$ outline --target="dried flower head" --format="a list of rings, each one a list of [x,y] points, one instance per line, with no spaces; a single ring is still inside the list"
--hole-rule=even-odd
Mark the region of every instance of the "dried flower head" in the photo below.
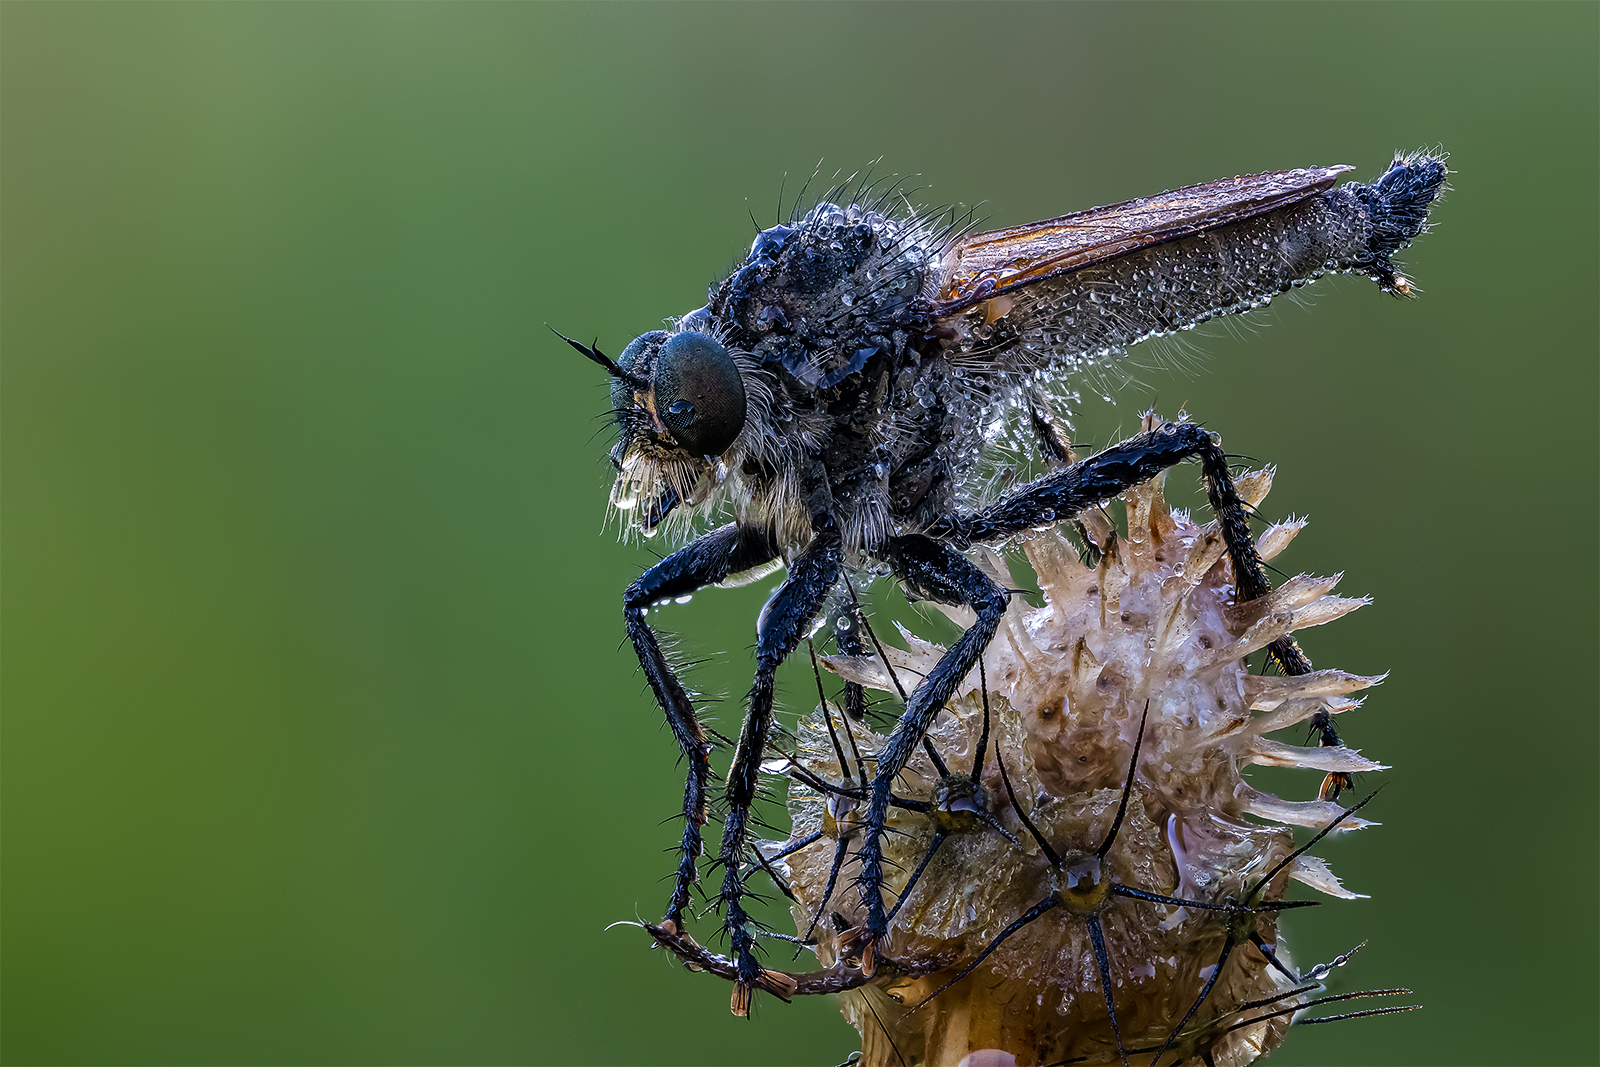
[[[1240,774],[1252,763],[1348,774],[1381,767],[1346,747],[1299,747],[1267,737],[1324,709],[1340,713],[1360,703],[1349,695],[1381,680],[1329,669],[1287,678],[1249,673],[1246,657],[1284,634],[1339,618],[1366,602],[1332,595],[1337,580],[1296,576],[1262,599],[1238,604],[1221,534],[1169,510],[1158,479],[1126,493],[1127,535],[1098,512],[1082,518],[1094,563],[1054,529],[1021,543],[1047,603],[1032,609],[1017,596],[995,640],[931,729],[928,745],[899,778],[887,842],[892,931],[877,960],[853,959],[851,933],[864,919],[850,846],[860,787],[884,738],[825,704],[800,726],[789,804],[793,825],[789,842],[761,847],[794,892],[793,912],[803,937],[813,925],[818,959],[837,976],[856,966],[874,978],[843,994],[844,1013],[863,1035],[862,1063],[1031,1063],[1147,1061],[1170,1041],[1165,1060],[1243,1064],[1275,1046],[1316,987],[1300,979],[1277,927],[1277,912],[1291,878],[1333,897],[1352,897],[1321,859],[1296,852],[1291,826],[1342,831],[1368,825],[1331,799],[1289,800],[1254,789]],[[912,689],[945,651],[901,629],[899,647],[824,661],[847,680],[888,693]],[[1257,542],[1264,560],[1280,554],[1304,523],[1268,527]],[[1239,491],[1253,507],[1267,494],[1270,470],[1240,478]],[[981,549],[983,564],[1004,586],[1017,587],[999,556]]]

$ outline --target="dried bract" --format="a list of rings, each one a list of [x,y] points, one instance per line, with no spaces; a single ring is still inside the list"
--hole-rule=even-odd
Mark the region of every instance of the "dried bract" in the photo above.
[[[1036,533],[1020,543],[1047,600],[1041,609],[1015,598],[981,665],[968,675],[927,736],[949,768],[970,767],[988,706],[991,751],[979,777],[988,812],[1010,835],[976,819],[957,832],[917,805],[939,796],[941,776],[927,754],[916,757],[896,782],[896,794],[913,803],[893,809],[885,842],[887,907],[900,903],[883,953],[922,973],[914,978],[887,974],[844,994],[844,1013],[863,1034],[863,1063],[955,1063],[986,1049],[1020,1063],[1116,1062],[1120,1056],[1087,923],[1068,907],[1051,910],[994,946],[997,936],[1058,889],[1059,876],[1008,800],[998,760],[1003,760],[1018,803],[1054,852],[1092,855],[1113,826],[1145,708],[1148,712],[1125,818],[1105,856],[1109,881],[1139,893],[1209,904],[1206,910],[1114,895],[1094,914],[1103,930],[1121,1048],[1147,1063],[1194,1005],[1230,933],[1239,941],[1205,1001],[1167,1057],[1246,1064],[1281,1041],[1291,1016],[1285,1012],[1230,1030],[1240,1005],[1285,997],[1300,984],[1273,910],[1291,878],[1331,896],[1353,898],[1320,858],[1297,855],[1250,897],[1250,890],[1295,851],[1291,826],[1348,830],[1368,824],[1330,800],[1291,801],[1253,788],[1240,774],[1251,764],[1357,774],[1381,767],[1347,747],[1299,747],[1268,737],[1325,709],[1338,714],[1360,703],[1349,695],[1382,680],[1329,669],[1292,677],[1251,674],[1245,658],[1286,633],[1335,620],[1366,602],[1332,594],[1337,579],[1295,577],[1264,598],[1239,604],[1221,535],[1169,510],[1158,479],[1124,494],[1128,534],[1118,535],[1103,512],[1088,513],[1083,528],[1099,554],[1093,566],[1055,529]],[[791,842],[820,831],[819,843],[786,855],[779,867],[797,897],[793,911],[802,932],[820,912],[817,952],[823,966],[852,964],[850,932],[865,918],[850,853],[833,891],[824,898],[848,797],[796,783],[790,787]],[[849,681],[890,693],[927,675],[946,650],[903,631],[881,654],[830,657],[825,662]],[[798,759],[816,781],[839,782],[838,748],[819,714],[801,723]],[[1304,524],[1270,526],[1257,540],[1263,559],[1277,557]],[[1252,506],[1267,494],[1270,470],[1240,478],[1240,492]],[[941,828],[947,837],[904,902],[897,900]],[[1004,587],[1018,587],[998,555],[980,548],[981,563]],[[885,740],[858,723],[851,730],[868,763]],[[988,948],[993,949],[974,972],[917,1009]]]

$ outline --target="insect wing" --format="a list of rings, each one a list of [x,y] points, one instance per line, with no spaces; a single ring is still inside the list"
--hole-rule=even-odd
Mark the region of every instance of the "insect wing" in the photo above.
[[[945,318],[1006,292],[1148,248],[1278,210],[1332,188],[1337,176],[1352,169],[1346,165],[1280,171],[1218,180],[1038,222],[972,235],[955,245],[946,255],[944,280],[934,314]]]

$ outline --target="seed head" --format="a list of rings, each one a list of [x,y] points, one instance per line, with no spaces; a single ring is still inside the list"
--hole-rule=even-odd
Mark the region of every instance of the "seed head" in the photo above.
[[[1349,695],[1382,680],[1330,669],[1290,678],[1249,673],[1246,657],[1285,634],[1336,619],[1367,602],[1332,595],[1337,580],[1298,576],[1255,602],[1236,603],[1232,572],[1219,531],[1169,510],[1158,479],[1126,493],[1127,535],[1100,512],[1082,518],[1092,564],[1057,530],[1041,531],[1020,545],[1045,597],[1040,609],[1015,596],[999,633],[928,735],[949,776],[922,754],[900,776],[886,840],[886,906],[897,909],[880,955],[910,967],[844,994],[844,1013],[863,1035],[863,1063],[998,1063],[1117,1062],[1120,1048],[1147,1063],[1194,1004],[1229,940],[1238,946],[1164,1060],[1245,1064],[1282,1041],[1289,1013],[1226,1032],[1244,1004],[1272,999],[1276,1008],[1305,1002],[1273,906],[1293,879],[1334,897],[1354,897],[1316,856],[1297,855],[1291,827],[1353,829],[1368,824],[1329,799],[1289,800],[1258,790],[1240,775],[1252,763],[1349,774],[1381,768],[1349,748],[1296,746],[1267,737],[1326,709],[1337,714],[1359,704]],[[783,859],[801,933],[814,921],[820,963],[834,966],[864,917],[850,844],[855,813],[852,798],[796,784],[790,788],[791,841],[822,830],[823,839]],[[945,651],[903,629],[881,654],[825,659],[845,679],[887,693],[912,689]],[[844,716],[826,705],[801,724],[797,758],[816,779],[837,783],[859,773],[837,757]],[[1304,524],[1289,522],[1267,528],[1257,543],[1264,560],[1278,556]],[[848,730],[869,774],[884,738],[857,721]],[[1265,497],[1273,475],[1266,469],[1240,478],[1240,494],[1254,507]],[[1116,1032],[1095,952],[1093,921],[1103,935]],[[982,549],[981,562],[1005,587],[1018,588],[1000,556]],[[988,752],[974,786],[969,777],[988,718]],[[1213,905],[1211,909],[1152,902],[1116,889]],[[908,896],[904,891],[940,833],[944,837]],[[1000,935],[1040,904],[1046,910],[996,945]],[[1131,766],[1130,803],[1111,839]],[[843,838],[843,868],[834,873],[835,842]],[[983,962],[941,993],[987,949]],[[948,609],[963,626],[972,616]]]

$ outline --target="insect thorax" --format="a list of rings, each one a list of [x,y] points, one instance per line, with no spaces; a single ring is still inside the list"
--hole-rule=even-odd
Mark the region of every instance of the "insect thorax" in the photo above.
[[[753,383],[748,423],[727,471],[730,498],[742,521],[774,525],[782,542],[792,547],[810,538],[811,516],[822,506],[836,517],[851,555],[870,549],[892,534],[919,531],[952,507],[982,448],[998,395],[990,383],[970,376],[959,378],[945,358],[931,309],[939,278],[940,243],[920,222],[894,219],[867,208],[822,203],[796,222],[759,233],[744,264],[714,290],[708,308],[685,317],[679,328],[710,329],[736,354]]]

